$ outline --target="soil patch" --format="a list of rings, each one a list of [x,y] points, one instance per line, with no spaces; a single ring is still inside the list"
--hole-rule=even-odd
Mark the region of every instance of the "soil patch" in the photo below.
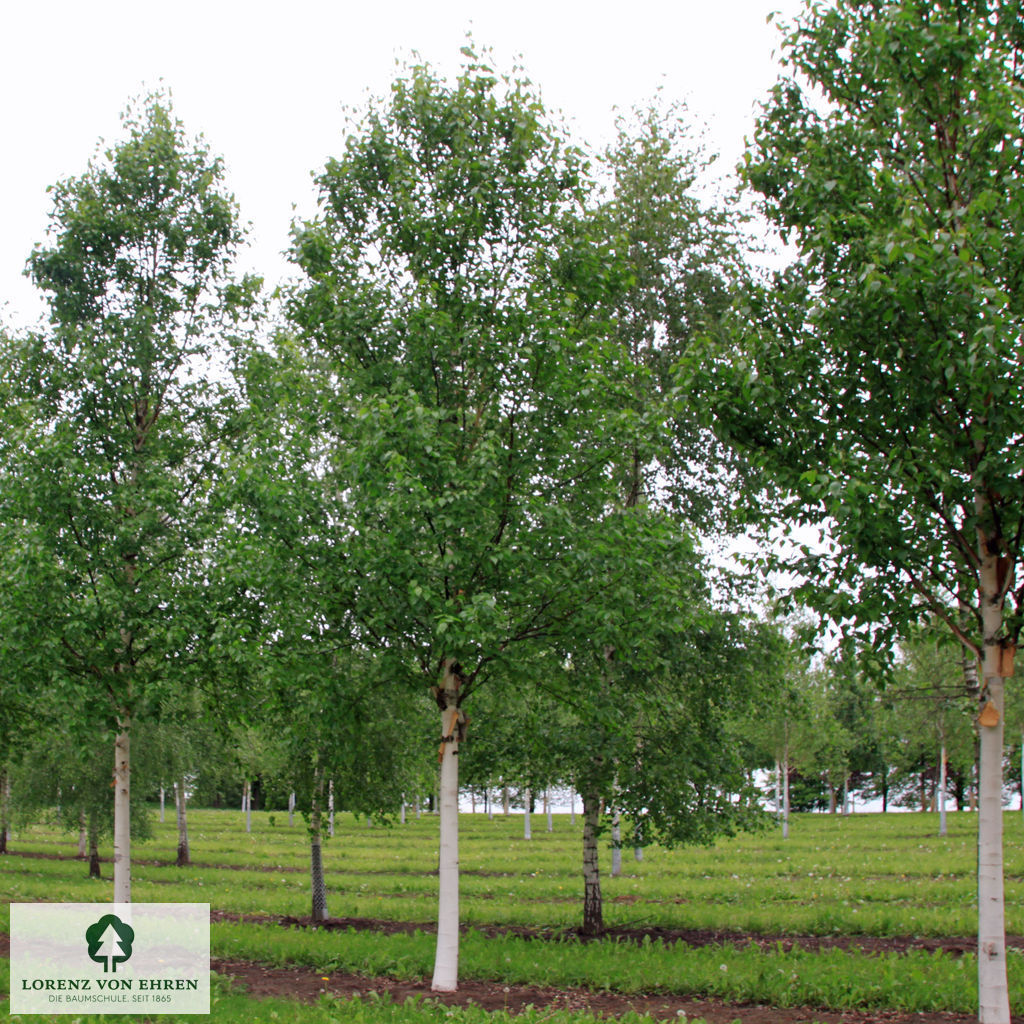
[[[637,944],[647,941],[684,944],[697,947],[728,944],[740,947],[755,945],[762,949],[789,951],[796,948],[814,951],[828,949],[855,949],[870,953],[905,953],[912,950],[939,951],[956,956],[977,951],[976,939],[971,937],[929,937],[907,936],[886,937],[834,935],[826,936],[779,934],[755,934],[719,930],[619,927],[608,928],[601,937],[585,936],[577,929],[548,930],[519,926],[462,925],[462,934],[474,931],[489,937],[514,936],[534,940],[616,941]],[[258,915],[211,910],[211,920],[275,923],[285,927],[337,930],[375,931],[384,934],[411,934],[418,931],[429,933],[437,927],[429,923],[416,923],[352,917],[333,918],[315,923],[310,917]],[[1024,950],[1024,936],[1006,936],[1007,947]]]
[[[973,1016],[941,1013],[904,1013],[896,1011],[828,1011],[805,1008],[779,1008],[756,1005],[742,1005],[661,995],[621,995],[607,992],[461,981],[456,993],[430,993],[428,981],[402,982],[386,978],[370,978],[336,972],[325,974],[300,968],[276,968],[233,960],[216,960],[211,965],[218,973],[231,978],[255,997],[275,996],[313,1003],[326,994],[340,999],[386,997],[399,1004],[409,999],[430,999],[449,1006],[478,1006],[488,1011],[520,1012],[529,1007],[553,1010],[585,1011],[606,1018],[617,1018],[629,1012],[648,1014],[659,1020],[681,1021],[702,1018],[712,1024],[811,1024],[971,1024]]]
[[[529,1007],[588,1012],[606,1018],[617,1018],[632,1011],[661,1020],[680,1022],[702,1018],[712,1024],[812,1024],[973,1024],[974,1016],[944,1013],[906,1013],[884,1010],[835,1012],[808,1008],[780,1008],[660,995],[623,995],[607,992],[462,981],[456,993],[430,993],[428,981],[408,982],[336,972],[324,973],[300,967],[271,967],[247,961],[214,959],[210,967],[257,998],[278,997],[313,1003],[326,994],[339,999],[386,997],[399,1004],[409,999],[430,999],[451,1006],[477,1005],[488,1011],[520,1012]],[[9,936],[0,933],[0,956],[9,956]]]

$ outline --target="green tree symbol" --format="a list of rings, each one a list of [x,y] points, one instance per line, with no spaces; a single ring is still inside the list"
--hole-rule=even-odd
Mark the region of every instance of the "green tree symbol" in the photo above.
[[[102,917],[87,929],[85,935],[88,945],[88,953],[91,960],[104,964],[104,972],[112,971],[116,972],[117,964],[125,962],[131,957],[134,934],[132,927],[120,920],[116,915],[109,914]]]

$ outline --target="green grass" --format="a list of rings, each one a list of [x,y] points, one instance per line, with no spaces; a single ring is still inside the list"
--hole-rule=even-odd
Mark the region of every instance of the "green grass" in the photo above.
[[[949,836],[939,839],[935,815],[797,816],[786,842],[775,832],[720,841],[712,849],[647,849],[640,864],[625,850],[621,878],[603,878],[606,924],[761,934],[971,936],[975,930],[975,815],[951,814]],[[976,961],[939,954],[867,955],[857,950],[791,951],[723,943],[700,948],[654,944],[625,948],[614,943],[538,942],[471,932],[462,943],[461,976],[499,982],[610,989],[626,993],[653,991],[782,1005],[972,1012],[976,1003]],[[195,866],[176,869],[174,820],[154,824],[154,840],[134,847],[133,896],[138,901],[209,901],[213,909],[240,913],[303,916],[309,914],[308,844],[302,826],[287,827],[287,813],[255,814],[250,836],[239,812],[198,811],[189,818]],[[463,815],[461,822],[462,919],[474,926],[527,925],[554,932],[580,922],[580,823],[556,816],[553,834],[536,815],[532,841],[522,840],[522,819]],[[372,917],[428,925],[436,916],[437,822],[429,816],[387,829],[338,815],[336,836],[324,848],[332,916]],[[412,979],[430,975],[433,936],[314,931],[228,922],[213,924],[213,955]],[[111,894],[110,879],[89,880],[82,862],[16,856],[21,850],[74,855],[74,840],[41,826],[14,838],[11,857],[0,859],[0,895],[6,900],[107,901]],[[1007,929],[1024,934],[1024,829],[1019,814],[1006,814]],[[1011,993],[1024,992],[1024,961],[1010,956]]]
[[[905,815],[796,818],[788,842],[773,834],[722,841],[710,849],[648,850],[639,865],[626,850],[622,878],[603,878],[606,920],[612,926],[651,926],[800,934],[971,936],[976,930],[974,815],[951,814],[949,838],[937,839],[935,815]],[[155,840],[135,846],[134,889],[136,899],[170,901],[208,898],[215,910],[300,916],[309,913],[308,847],[301,826],[287,827],[287,814],[255,814],[253,834],[244,833],[240,812],[192,812],[193,855],[200,867],[173,868],[175,836],[171,821],[155,825]],[[532,842],[521,839],[521,815],[507,819],[465,815],[462,822],[462,920],[475,925],[521,925],[556,929],[578,924],[580,917],[579,827],[558,816],[554,833],[547,833],[538,815]],[[430,923],[436,915],[436,820],[428,816],[394,828],[372,827],[339,814],[337,835],[325,848],[331,914]],[[87,880],[84,865],[13,857],[0,864],[0,891],[10,899],[104,900],[109,883]],[[1018,815],[1006,814],[1007,929],[1024,934],[1024,829]],[[41,828],[14,841],[13,850],[74,853],[73,841]],[[247,871],[225,871],[227,864],[245,864]]]
[[[314,1006],[280,998],[254,999],[234,987],[225,979],[213,974],[211,990],[211,1015],[220,1024],[250,1024],[254,1022],[280,1024],[598,1024],[598,1019],[590,1014],[560,1010],[530,1008],[515,1016],[505,1012],[487,1012],[476,1006],[452,1007],[422,999],[411,999],[401,1003],[372,994],[343,1001],[325,994]],[[196,1024],[196,1015],[161,1014],[153,1016],[119,1015],[77,1015],[70,1020],[75,1024],[143,1024],[149,1020],[157,1024]],[[12,1020],[50,1021],[54,1024],[68,1024],[68,1015],[40,1015],[15,1015]],[[655,1024],[650,1017],[629,1013],[618,1019],[624,1024]],[[0,1016],[8,1017],[8,1001],[4,997],[0,1001]],[[688,1024],[703,1024],[702,1020],[691,1019]],[[7,970],[5,964],[0,966],[0,973]]]

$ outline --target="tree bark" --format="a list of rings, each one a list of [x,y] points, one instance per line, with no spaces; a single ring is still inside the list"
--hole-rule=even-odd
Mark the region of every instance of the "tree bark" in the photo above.
[[[10,820],[10,782],[8,773],[5,769],[0,772],[0,855],[5,855],[8,851]]]
[[[294,790],[290,792],[288,803],[288,823],[290,827],[294,825],[294,813],[296,801],[295,793]]]
[[[531,810],[531,792],[528,787],[525,791],[524,806],[524,817],[523,836],[525,840],[532,840]]]
[[[1005,938],[1003,867],[1002,770],[1004,728],[1004,681],[1001,675],[1000,657],[1003,620],[1003,594],[997,546],[979,527],[980,599],[984,645],[983,649],[981,702],[982,708],[978,728],[980,747],[978,839],[978,886],[979,926],[978,945],[979,1021],[983,1024],[1010,1024]],[[980,492],[977,498],[979,522],[986,523],[988,509]]]
[[[603,914],[597,836],[600,818],[600,800],[595,792],[583,792],[583,862],[584,896],[582,933],[591,937],[603,934]]]
[[[617,809],[613,814],[611,835],[612,841],[612,858],[611,877],[620,877],[622,868],[621,832],[620,815]]]
[[[544,811],[546,818],[546,828],[549,833],[553,832],[553,820],[550,793],[549,789],[545,789],[543,797]]]
[[[185,781],[183,777],[174,783],[176,813],[178,833],[178,840],[176,865],[180,867],[190,865],[190,851],[187,824],[187,815]]]
[[[79,819],[78,858],[85,859],[88,855],[88,834],[86,813],[84,809],[80,811]]]
[[[458,754],[463,718],[458,706],[461,680],[457,664],[451,659],[445,659],[440,686],[436,688],[436,697],[441,710],[440,783],[439,899],[436,953],[431,989],[440,992],[456,992],[458,984],[459,924],[458,795]]]
[[[327,897],[322,856],[322,838],[321,803],[323,792],[323,774],[318,766],[314,772],[314,782],[311,800],[311,809],[309,830],[311,855],[311,916],[314,921],[323,921],[328,919]]]
[[[783,779],[783,799],[782,832],[783,839],[788,839],[789,833],[790,803],[788,745],[784,751],[782,763]]]
[[[334,836],[334,791],[333,778],[328,783],[328,834],[332,839]],[[368,815],[368,825],[371,820]]]
[[[165,789],[162,784],[159,789],[160,819],[161,824],[165,822]]]
[[[251,811],[252,809],[252,787],[251,780],[246,779],[244,785],[244,794],[243,798],[244,802],[246,829],[246,833],[251,833],[252,829]]]
[[[90,815],[88,835],[89,851],[89,877],[94,878],[101,878],[99,851],[98,853],[99,831],[99,821],[95,812]]]
[[[115,740],[114,777],[114,817],[113,872],[114,878],[113,903],[131,903],[130,792],[130,719],[127,712],[123,712],[118,722],[119,732]]]
[[[947,837],[947,810],[946,806],[947,774],[947,754],[944,742],[940,748],[938,796],[939,816],[939,837]]]

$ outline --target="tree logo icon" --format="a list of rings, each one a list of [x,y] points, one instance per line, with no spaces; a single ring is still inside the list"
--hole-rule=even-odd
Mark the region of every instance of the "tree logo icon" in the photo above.
[[[106,914],[87,929],[85,935],[88,946],[88,955],[93,961],[104,964],[104,972],[116,972],[117,964],[125,962],[132,956],[132,945],[135,935],[133,928],[112,914]]]

